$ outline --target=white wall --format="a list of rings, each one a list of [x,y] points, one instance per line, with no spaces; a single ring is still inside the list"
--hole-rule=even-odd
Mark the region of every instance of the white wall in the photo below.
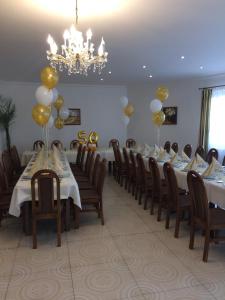
[[[199,128],[200,120],[201,94],[200,87],[205,87],[215,85],[225,84],[225,75],[221,76],[207,77],[200,79],[179,80],[173,81],[148,83],[148,85],[136,85],[128,86],[128,95],[129,101],[133,103],[135,107],[135,113],[131,120],[128,130],[128,137],[132,137],[143,143],[148,143],[152,144],[157,143],[156,130],[151,120],[151,113],[149,109],[149,103],[155,97],[154,94],[158,85],[166,85],[169,89],[170,94],[168,99],[164,102],[164,106],[178,106],[178,118],[177,125],[167,125],[161,126],[160,133],[160,141],[162,145],[167,140],[178,142],[181,148],[187,143],[192,144],[194,150],[198,143]]]
[[[118,138],[122,144],[125,142],[126,136],[126,129],[121,120],[122,111],[119,99],[121,96],[126,95],[126,88],[123,86],[100,86],[63,84],[59,84],[57,88],[60,94],[62,94],[65,100],[65,105],[69,108],[81,108],[81,126],[66,126],[60,130],[53,128],[51,131],[51,140],[56,139],[61,139],[67,149],[71,140],[77,137],[77,132],[80,130],[85,130],[88,132],[92,130],[99,132],[100,139],[99,142],[100,146],[107,146],[110,139],[114,137]],[[11,136],[12,144],[16,145],[21,153],[24,149],[31,149],[34,140],[42,138],[42,129],[33,122],[31,114],[32,107],[36,102],[34,97],[35,91],[39,84],[33,83],[7,82],[0,81],[0,94],[6,96],[11,97],[14,101],[16,105],[17,117],[15,123],[11,129]],[[0,146],[5,147],[4,133],[1,131],[0,138]]]

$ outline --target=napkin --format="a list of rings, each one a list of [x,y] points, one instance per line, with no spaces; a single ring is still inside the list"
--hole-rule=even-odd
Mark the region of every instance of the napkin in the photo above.
[[[159,152],[158,153],[160,152],[160,148],[155,144],[154,147],[155,152]]]
[[[196,170],[197,166],[197,162],[196,158],[193,158],[187,165],[184,169],[186,171],[192,170]]]
[[[222,168],[221,164],[220,164],[213,156],[211,164],[209,165],[207,169],[203,172],[202,177],[208,177],[214,175],[214,173],[220,171]]]
[[[208,166],[208,163],[204,161],[204,159],[198,154],[196,154],[196,162],[198,167],[203,167],[203,168]]]
[[[182,160],[186,162],[190,162],[191,159],[186,155],[184,151],[182,151],[181,157],[182,155]]]
[[[151,149],[149,145],[146,144],[145,143],[142,151],[142,154],[146,156],[149,156],[151,152]]]
[[[159,155],[158,156],[158,160],[165,161],[168,159],[168,155],[166,151],[167,150],[161,147],[160,148]]]
[[[172,148],[170,148],[170,152],[169,153],[171,157],[174,157],[175,154],[176,156],[176,154]]]

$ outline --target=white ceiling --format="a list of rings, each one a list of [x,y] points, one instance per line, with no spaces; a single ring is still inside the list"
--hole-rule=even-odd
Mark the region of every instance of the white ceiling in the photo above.
[[[93,33],[93,37],[96,47],[100,42],[101,36],[104,36],[109,54],[109,62],[101,77],[95,73],[87,77],[61,75],[60,82],[86,83],[127,84],[136,82],[147,82],[154,79],[165,80],[173,78],[179,78],[205,76],[225,73],[225,0],[103,0],[121,4],[112,11],[102,13],[98,7],[100,0],[90,0],[96,4],[97,11],[81,5],[80,12],[79,29],[84,32],[91,26]],[[31,81],[39,81],[39,75],[41,68],[47,64],[45,51],[48,47],[45,39],[50,32],[59,45],[63,42],[61,33],[72,24],[72,17],[61,15],[55,11],[51,13],[46,7],[41,7],[37,3],[46,3],[53,0],[0,0],[0,80]],[[54,0],[60,1],[66,5],[67,0]],[[78,0],[83,4],[89,0]],[[144,65],[148,66],[145,70],[141,68]],[[152,73],[153,79],[147,78]],[[182,54],[186,59],[181,60]],[[202,64],[203,70],[199,69]],[[111,75],[107,74],[110,69]],[[72,11],[70,6],[68,11]],[[103,77],[104,81],[99,80]]]

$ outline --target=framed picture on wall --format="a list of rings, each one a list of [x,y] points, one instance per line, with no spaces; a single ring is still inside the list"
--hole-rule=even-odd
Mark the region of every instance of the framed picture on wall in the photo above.
[[[81,110],[79,109],[73,108],[69,108],[69,117],[64,121],[64,125],[81,125]]]
[[[163,124],[164,125],[176,125],[177,123],[177,107],[163,107],[163,111],[165,115],[165,120]]]

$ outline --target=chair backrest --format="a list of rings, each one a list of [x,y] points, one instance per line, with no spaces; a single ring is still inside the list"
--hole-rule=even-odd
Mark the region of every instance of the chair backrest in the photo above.
[[[218,160],[218,150],[214,148],[211,148],[208,152],[206,156],[206,160],[210,165],[212,161],[212,159],[213,157]]]
[[[4,150],[2,153],[2,162],[5,173],[6,174],[7,184],[8,185],[10,184],[13,178],[14,172],[14,167],[12,161],[10,152],[8,150]]]
[[[149,159],[149,167],[152,177],[152,182],[153,196],[156,197],[156,196],[160,198],[161,194],[161,181],[160,174],[157,162],[155,158],[151,157]]]
[[[88,140],[87,147],[90,147],[95,148],[93,147],[97,148],[98,147],[98,143],[96,142],[93,143],[89,141]]]
[[[121,152],[119,147],[117,145],[116,147],[117,155],[119,164],[122,165],[123,161]]]
[[[33,175],[31,181],[32,204],[32,214],[45,214],[47,215],[55,212],[57,208],[59,214],[61,210],[60,197],[60,182],[59,178],[55,172],[51,170],[47,169],[42,169],[44,170],[40,170]]]
[[[84,164],[84,161],[86,152],[86,148],[87,150],[86,146],[83,146],[82,149],[81,153],[80,166],[83,171]]]
[[[137,170],[136,159],[134,154],[132,150],[130,150],[130,158],[131,164],[133,171],[134,176],[137,178]]]
[[[56,140],[52,141],[51,145],[51,149],[53,149],[53,146],[57,147],[59,150],[63,150],[63,145],[61,141],[59,140]]]
[[[7,181],[5,172],[1,163],[0,164],[0,192],[6,191],[8,187],[7,185]]]
[[[178,143],[174,142],[171,146],[171,147],[175,153],[178,153]]]
[[[79,144],[78,151],[77,150],[76,164],[79,165],[80,165],[81,160],[82,146],[83,148],[82,144]]]
[[[44,147],[45,144],[44,143],[42,140],[36,140],[33,144],[33,149],[34,151],[38,150],[43,147]]]
[[[204,148],[200,145],[199,145],[196,150],[195,152],[195,156],[196,154],[200,155],[204,160],[205,158],[205,152]]]
[[[206,191],[203,180],[202,179],[200,175],[196,172],[192,170],[188,172],[187,177],[188,188],[189,190],[191,201],[191,208],[192,216],[197,219],[201,222],[204,222],[205,224],[209,222],[209,217],[208,212],[209,214],[208,205],[208,200]]]
[[[78,148],[80,144],[79,140],[75,139],[76,140],[72,140],[70,143],[70,148],[71,150],[76,149]]]
[[[90,181],[91,181],[91,178],[93,170],[94,163],[95,157],[95,153],[96,152],[92,151],[90,157],[87,168],[87,174]]]
[[[102,195],[103,189],[105,177],[106,177],[107,168],[106,167],[106,161],[107,163],[106,159],[104,159],[100,162],[99,167],[98,175],[97,186],[97,192],[101,197]]]
[[[97,177],[98,169],[100,161],[100,154],[97,154],[95,158],[93,169],[92,174],[91,184],[95,186],[96,186],[97,182]]]
[[[164,177],[165,177],[168,189],[168,200],[171,207],[177,207],[179,206],[178,195],[178,188],[177,179],[173,168],[171,164],[167,162],[165,164],[164,162],[163,169]]]
[[[21,163],[18,152],[16,146],[13,146],[10,151],[11,153],[11,157],[13,165],[15,170],[17,171],[21,169]]]
[[[166,141],[164,145],[164,148],[168,154],[170,151],[171,144],[170,141]]]
[[[88,173],[88,169],[89,161],[91,156],[92,150],[89,148],[87,152],[87,154],[84,168],[84,172],[87,174]]]
[[[192,152],[192,146],[190,144],[186,144],[183,149],[183,151],[190,159]]]
[[[119,162],[118,151],[118,146],[115,144],[112,145],[114,154],[115,161],[118,165],[120,161]]]
[[[134,139],[130,138],[126,140],[126,148],[130,148],[136,146],[136,141]]]
[[[130,169],[130,165],[129,158],[126,148],[124,146],[123,151],[123,155],[126,167],[126,168],[128,171],[129,173]]]
[[[146,186],[147,182],[146,170],[142,155],[139,153],[137,153],[136,158],[137,163],[138,171],[139,178],[138,178],[141,183],[142,181],[142,184]]]
[[[109,147],[113,147],[113,145],[115,145],[119,147],[119,141],[116,139],[111,139],[109,142]]]

